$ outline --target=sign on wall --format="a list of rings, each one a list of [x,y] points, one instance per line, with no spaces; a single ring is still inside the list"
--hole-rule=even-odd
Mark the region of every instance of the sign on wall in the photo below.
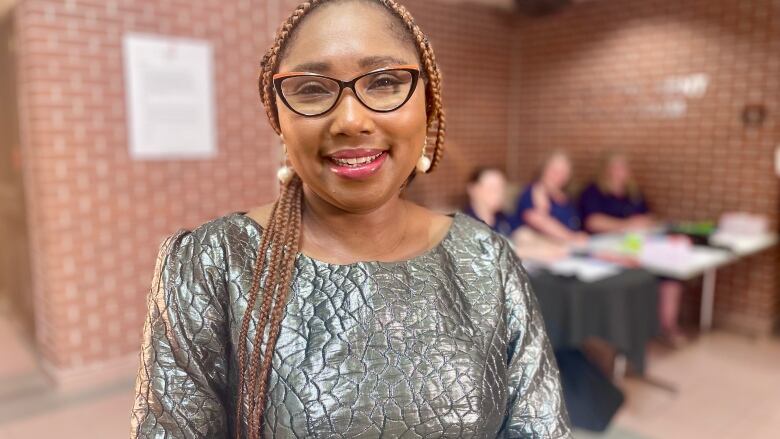
[[[212,47],[207,41],[134,33],[128,33],[123,36],[123,48],[129,153],[133,159],[160,159],[205,158],[217,155]]]

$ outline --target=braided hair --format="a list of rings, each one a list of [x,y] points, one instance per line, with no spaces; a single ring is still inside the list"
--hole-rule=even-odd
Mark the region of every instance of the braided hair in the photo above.
[[[263,231],[248,295],[247,309],[243,317],[239,338],[238,357],[238,394],[236,405],[235,436],[241,439],[242,413],[248,418],[247,438],[258,439],[262,437],[262,426],[273,354],[280,329],[294,268],[295,258],[300,246],[303,188],[301,178],[296,175],[287,183],[282,185],[280,195],[273,205],[268,223]],[[443,156],[445,127],[445,121],[441,93],[441,75],[430,43],[405,7],[392,0],[361,0],[373,2],[381,6],[397,21],[416,47],[421,60],[425,85],[428,137],[434,136],[431,170],[435,168]],[[319,6],[335,0],[310,0],[299,5],[277,31],[274,43],[262,59],[260,66],[259,83],[260,96],[271,125],[277,134],[281,134],[272,77],[277,71],[285,50],[294,32],[306,15]],[[262,291],[254,337],[250,342],[253,349],[249,352],[249,326],[256,308],[260,291]]]

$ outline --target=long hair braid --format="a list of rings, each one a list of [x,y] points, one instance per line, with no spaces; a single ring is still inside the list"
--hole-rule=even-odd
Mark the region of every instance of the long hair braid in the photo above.
[[[239,338],[238,361],[238,396],[236,406],[235,438],[241,438],[242,422],[242,413],[245,411],[248,422],[247,438],[260,438],[261,423],[265,407],[264,403],[274,347],[280,330],[282,316],[294,267],[295,258],[300,246],[302,183],[297,175],[287,184],[282,186],[281,194],[273,206],[269,221],[264,230],[258,250],[248,297],[247,308],[243,317]],[[258,314],[250,361],[247,366],[248,333],[259,291],[264,291]],[[266,331],[270,319],[270,327],[266,338]],[[265,349],[261,348],[265,337]],[[263,277],[264,268],[268,273]]]
[[[262,425],[275,346],[281,327],[286,301],[293,275],[295,259],[300,247],[303,183],[296,174],[289,183],[282,185],[280,195],[273,205],[268,223],[263,231],[259,247],[239,336],[238,357],[238,395],[236,403],[235,438],[241,439],[243,413],[247,417],[247,438],[258,439],[262,437]],[[388,12],[404,26],[419,52],[426,95],[427,137],[434,137],[430,171],[436,168],[443,155],[446,124],[441,94],[441,75],[430,42],[415,23],[410,13],[394,0],[369,0],[383,5]],[[261,60],[258,83],[261,100],[273,129],[281,135],[272,77],[277,70],[284,50],[293,32],[307,14],[330,0],[310,0],[299,5],[278,29],[274,42]],[[248,334],[254,312],[258,317],[250,355]],[[263,291],[260,305],[256,312],[259,292]]]

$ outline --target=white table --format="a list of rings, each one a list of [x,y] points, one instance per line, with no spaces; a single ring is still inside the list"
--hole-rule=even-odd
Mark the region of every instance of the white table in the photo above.
[[[708,330],[712,325],[716,276],[717,269],[740,259],[768,249],[778,242],[778,236],[772,233],[749,235],[740,235],[717,233],[710,238],[710,244],[719,247],[701,246],[694,246],[689,257],[682,261],[640,261],[641,267],[657,275],[679,280],[688,280],[699,276],[703,276],[700,322],[701,329]],[[605,234],[593,236],[588,247],[590,251],[612,253],[620,255],[627,255],[622,248],[623,234]]]
[[[726,247],[739,256],[745,256],[760,252],[773,246],[778,243],[778,236],[771,233],[767,233],[751,235],[743,235],[723,233],[716,233],[710,237],[710,244]]]

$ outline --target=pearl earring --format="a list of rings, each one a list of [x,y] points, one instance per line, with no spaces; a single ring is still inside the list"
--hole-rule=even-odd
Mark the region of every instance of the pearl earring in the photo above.
[[[417,162],[416,167],[417,171],[421,173],[427,173],[431,166],[431,159],[426,156],[427,142],[427,137],[425,143],[423,147],[421,155]]]
[[[294,172],[289,166],[283,166],[278,169],[277,174],[277,178],[282,185],[288,184],[292,179]]]
[[[289,166],[283,163],[281,167],[277,171],[277,178],[281,185],[287,185],[292,179],[294,174],[294,170]],[[286,158],[287,152],[286,145],[282,144],[284,151]]]

